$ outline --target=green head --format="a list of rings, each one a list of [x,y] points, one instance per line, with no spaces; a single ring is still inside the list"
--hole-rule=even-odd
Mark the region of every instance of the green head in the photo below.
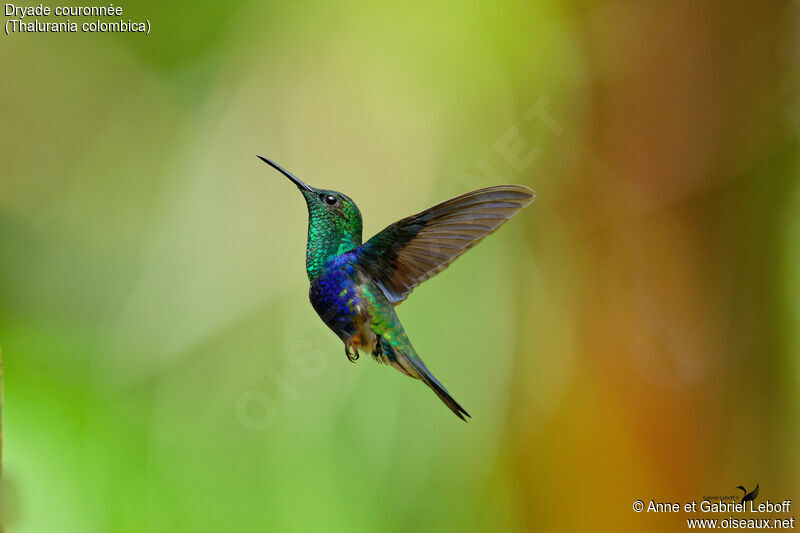
[[[361,245],[362,233],[362,219],[359,209],[349,197],[337,191],[313,188],[269,159],[259,156],[257,157],[280,172],[294,183],[302,193],[307,205],[309,217],[306,265],[309,279],[313,280],[321,271],[325,263],[332,257],[348,251]]]

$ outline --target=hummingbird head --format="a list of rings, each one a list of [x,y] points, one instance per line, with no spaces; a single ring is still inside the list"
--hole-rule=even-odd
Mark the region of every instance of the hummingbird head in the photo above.
[[[360,211],[352,199],[340,192],[334,190],[320,189],[310,186],[271,160],[258,156],[263,161],[281,173],[296,185],[306,201],[309,217],[307,253],[307,267],[310,278],[319,271],[327,260],[331,257],[348,251],[361,245],[362,231],[362,219]]]
[[[322,238],[351,237],[355,244],[348,249],[361,245],[362,220],[360,211],[352,199],[340,192],[333,190],[311,188],[311,190],[301,190],[307,205],[309,216],[309,239],[312,238],[311,230],[313,229],[321,233]]]

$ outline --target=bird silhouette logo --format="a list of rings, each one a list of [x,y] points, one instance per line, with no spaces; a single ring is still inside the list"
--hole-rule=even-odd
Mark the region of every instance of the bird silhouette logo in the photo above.
[[[746,489],[742,486],[736,487],[743,491],[743,496],[741,502],[743,504],[748,501],[754,501],[757,496],[758,496],[759,492],[759,487],[758,483],[753,491],[748,493]]]

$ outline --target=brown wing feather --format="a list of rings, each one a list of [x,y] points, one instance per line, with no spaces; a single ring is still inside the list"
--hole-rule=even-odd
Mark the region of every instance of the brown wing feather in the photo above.
[[[443,270],[458,257],[513,216],[517,211],[533,202],[536,193],[527,187],[518,185],[501,185],[473,191],[438,204],[426,210],[392,224],[366,242],[359,250],[359,262],[383,290],[390,302],[397,304],[406,298],[413,288]]]

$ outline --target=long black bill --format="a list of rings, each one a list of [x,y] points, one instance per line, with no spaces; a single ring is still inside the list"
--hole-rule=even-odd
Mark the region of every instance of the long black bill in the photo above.
[[[284,175],[292,181],[299,189],[304,190],[311,192],[315,192],[315,189],[308,185],[276,163],[262,156],[257,155],[257,157]]]

